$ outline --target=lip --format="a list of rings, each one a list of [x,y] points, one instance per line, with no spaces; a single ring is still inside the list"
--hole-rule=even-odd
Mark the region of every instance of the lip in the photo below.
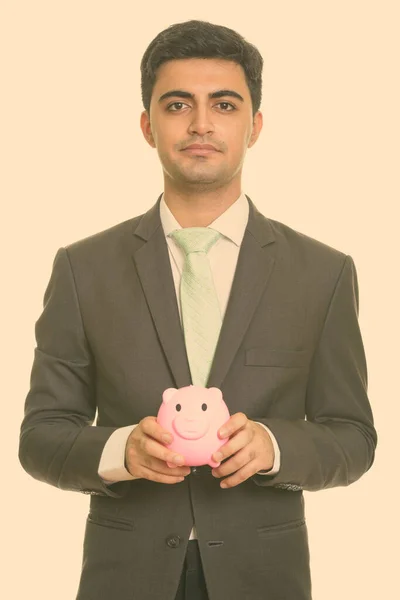
[[[213,145],[207,144],[192,144],[188,146],[184,149],[205,149],[216,150],[216,149]]]
[[[214,146],[207,144],[193,144],[188,146],[183,150],[185,151],[192,154],[209,154],[214,152],[218,152],[218,151]]]

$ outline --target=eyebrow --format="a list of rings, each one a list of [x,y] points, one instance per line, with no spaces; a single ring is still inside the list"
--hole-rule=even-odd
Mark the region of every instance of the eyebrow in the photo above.
[[[194,99],[195,95],[186,91],[180,90],[171,90],[161,95],[158,101],[160,103],[165,99],[170,97],[174,97]],[[233,97],[243,102],[244,102],[244,98],[238,93],[232,90],[220,90],[207,94],[210,99],[216,98],[227,97]]]

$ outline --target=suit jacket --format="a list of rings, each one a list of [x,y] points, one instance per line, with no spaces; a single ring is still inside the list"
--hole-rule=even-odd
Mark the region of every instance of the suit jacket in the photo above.
[[[97,473],[105,442],[116,429],[157,413],[164,389],[192,384],[166,243],[159,215],[160,198],[148,212],[58,250],[44,300],[44,309],[36,324],[37,344],[21,430],[19,456],[23,468],[34,477],[60,488],[91,494],[85,534],[83,564],[77,600],[174,600],[194,519],[210,600],[311,600],[309,548],[302,491],[350,485],[372,466],[377,439],[367,392],[367,366],[358,321],[358,284],[353,258],[261,214],[248,196],[249,217],[207,387],[220,387],[231,414],[241,411],[249,418],[266,424],[275,436],[281,451],[281,470],[274,476],[256,475],[237,486],[223,491],[208,466],[200,467],[180,484],[167,485],[140,479],[106,486]]]

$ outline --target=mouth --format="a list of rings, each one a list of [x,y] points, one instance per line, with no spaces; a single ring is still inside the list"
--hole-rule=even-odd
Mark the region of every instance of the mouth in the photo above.
[[[207,147],[203,148],[197,147],[188,147],[183,150],[185,153],[193,155],[204,156],[218,153],[219,151],[218,152],[215,148]]]

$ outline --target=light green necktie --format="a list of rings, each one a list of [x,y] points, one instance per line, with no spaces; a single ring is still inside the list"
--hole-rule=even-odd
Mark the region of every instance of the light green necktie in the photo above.
[[[182,249],[185,254],[185,259],[180,286],[180,294],[182,318],[185,341],[193,385],[206,386],[217,344],[222,323],[221,313],[207,253],[221,236],[218,231],[205,227],[195,227],[178,229],[169,234]]]

